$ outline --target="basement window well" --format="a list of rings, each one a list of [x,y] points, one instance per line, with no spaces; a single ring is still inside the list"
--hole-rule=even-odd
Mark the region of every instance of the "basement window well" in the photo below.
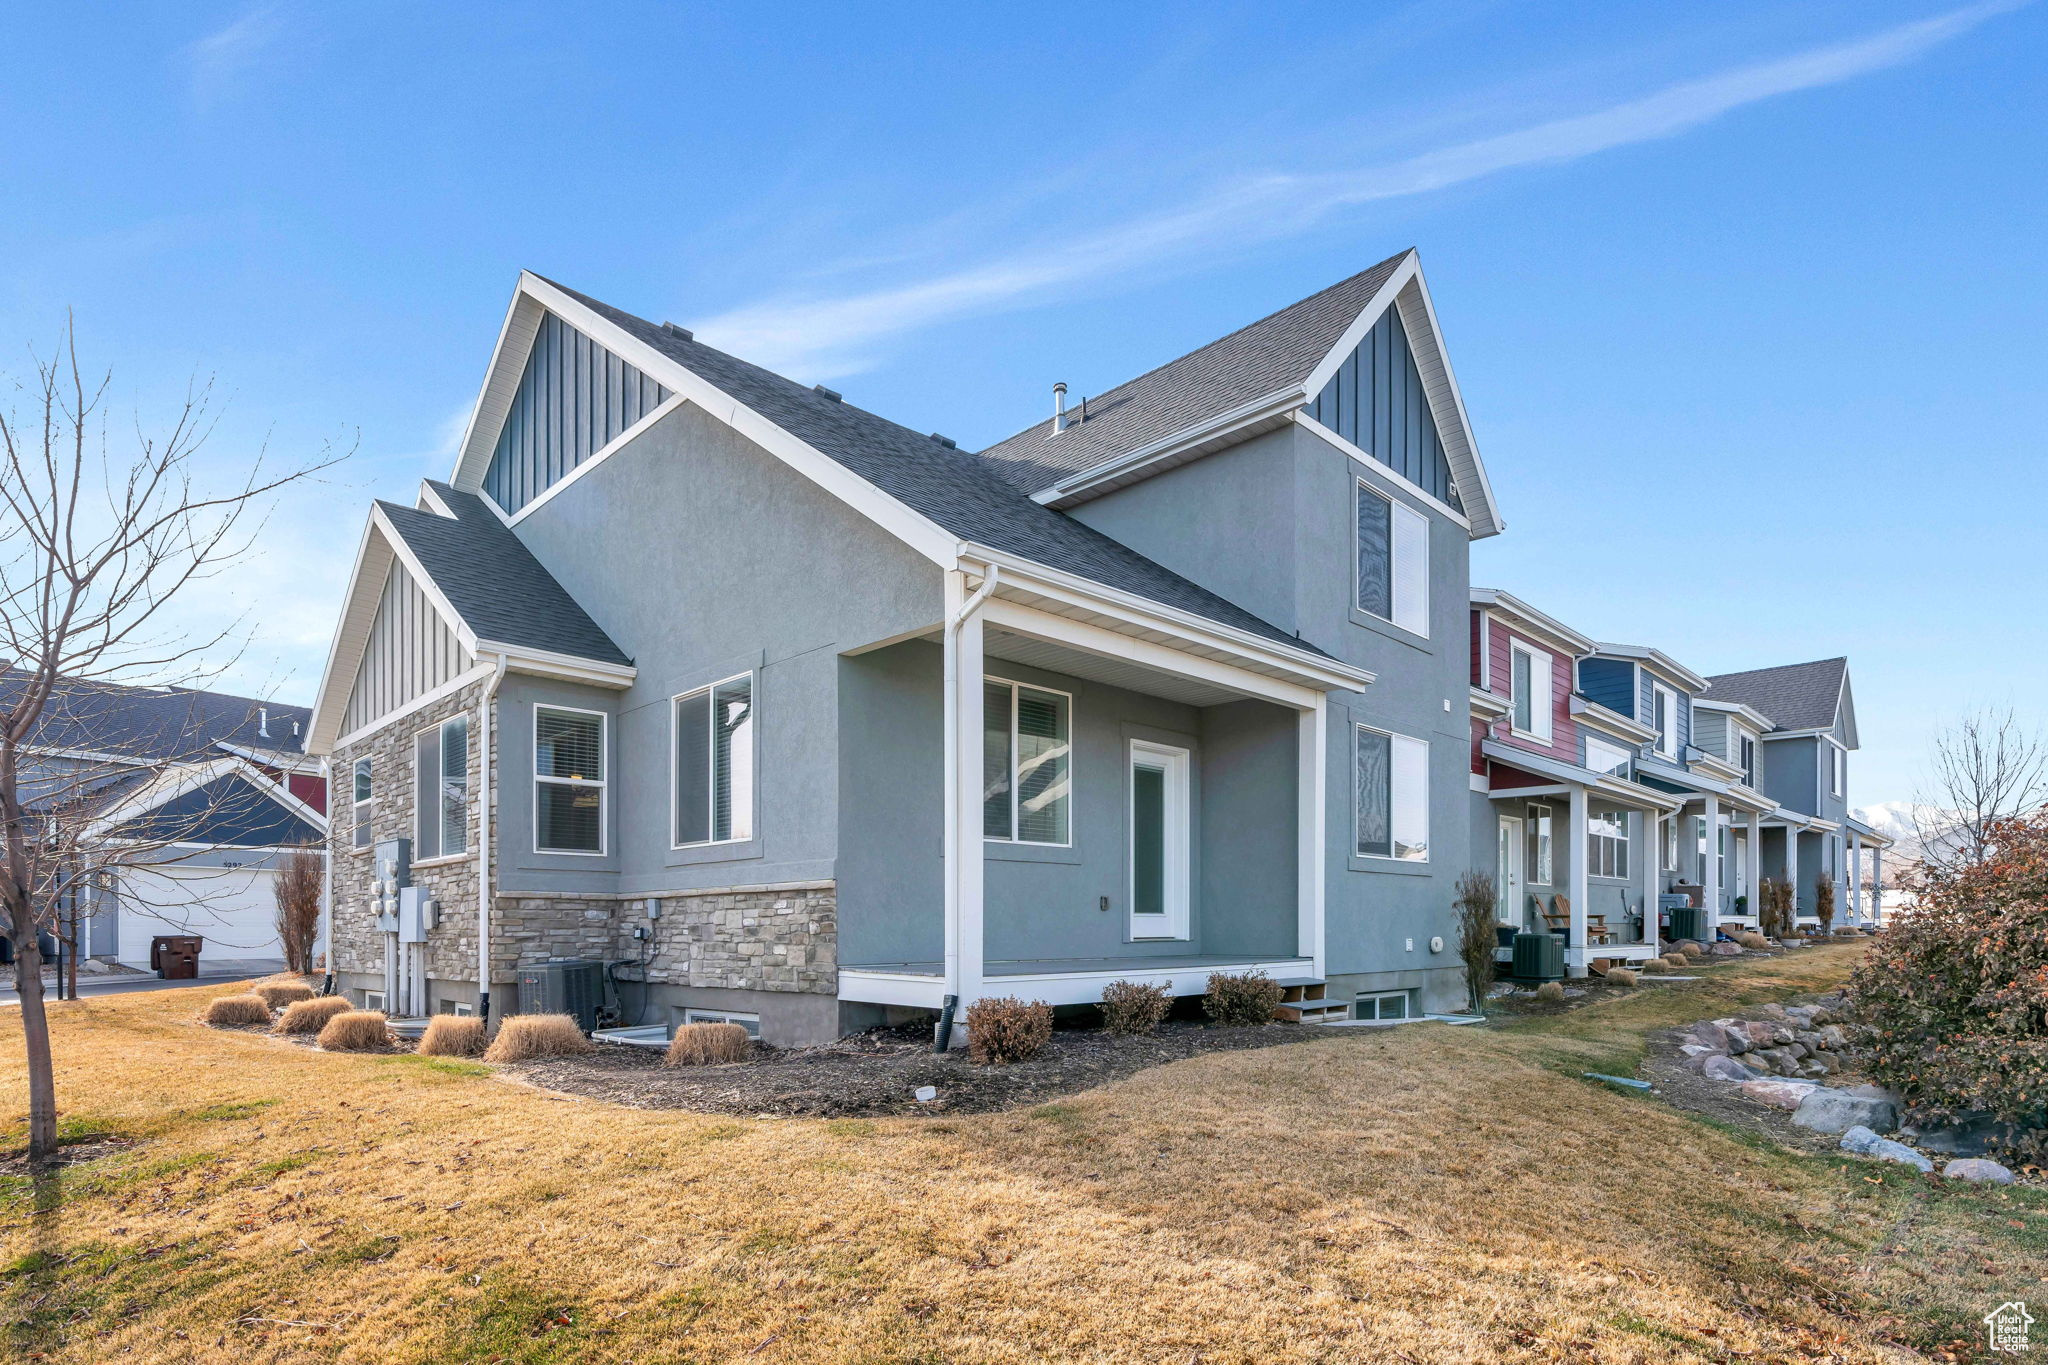
[[[681,1022],[687,1024],[714,1023],[736,1023],[745,1029],[750,1038],[758,1039],[760,1035],[759,1015],[700,1008],[686,1008],[681,1011]]]
[[[1353,1018],[1360,1021],[1377,1022],[1403,1021],[1412,1018],[1409,992],[1360,993],[1355,999]]]

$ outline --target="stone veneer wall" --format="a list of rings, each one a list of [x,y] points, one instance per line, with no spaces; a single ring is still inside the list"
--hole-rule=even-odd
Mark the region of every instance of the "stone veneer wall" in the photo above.
[[[501,893],[494,897],[492,951],[493,989],[514,981],[518,968],[555,957],[637,962],[653,943],[645,979],[656,985],[837,995],[835,884],[825,881],[632,896],[547,892]],[[354,761],[370,755],[376,800],[370,815],[378,840],[413,835],[413,741],[418,732],[467,709],[471,716],[469,854],[415,865],[413,879],[441,904],[440,924],[428,934],[427,971],[430,981],[474,983],[477,972],[477,795],[481,779],[476,710],[484,683],[478,682],[333,753],[333,958],[338,972],[380,977],[384,970],[384,942],[371,907],[373,870],[370,852],[355,853],[350,782]],[[648,921],[647,900],[659,899],[663,917]],[[503,773],[493,754],[494,804]],[[631,938],[636,925],[652,929],[651,941]]]
[[[431,981],[474,982],[477,971],[477,879],[478,793],[481,777],[477,708],[484,684],[480,681],[409,715],[351,745],[334,750],[331,760],[332,901],[335,970],[380,976],[384,969],[384,944],[372,906],[373,858],[369,850],[356,851],[351,787],[354,761],[366,755],[371,758],[374,800],[371,817],[375,840],[413,837],[413,743],[418,732],[466,710],[470,713],[468,851],[465,856],[414,864],[413,882],[426,889],[441,907],[440,925],[428,932],[427,973]]]

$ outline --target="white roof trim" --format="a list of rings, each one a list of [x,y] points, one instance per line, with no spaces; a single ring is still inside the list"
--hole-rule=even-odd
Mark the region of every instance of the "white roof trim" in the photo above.
[[[1743,718],[1753,724],[1761,731],[1769,731],[1774,723],[1769,717],[1747,704],[1701,697],[1696,697],[1693,704],[1695,708],[1725,713]]]
[[[1503,590],[1475,587],[1470,590],[1470,600],[1473,605],[1491,609],[1499,613],[1502,624],[1538,639],[1548,638],[1545,642],[1575,654],[1591,652],[1593,641]]]
[[[1132,451],[1096,464],[1032,495],[1034,501],[1059,509],[1068,508],[1191,461],[1211,451],[1279,427],[1307,401],[1304,388],[1296,386],[1265,395],[1239,407],[1211,417]]]
[[[1708,685],[1707,679],[1691,670],[1656,648],[1610,642],[1597,642],[1595,653],[1648,664],[1665,672],[1669,677],[1691,691],[1705,691]]]
[[[239,776],[262,795],[321,832],[327,831],[327,820],[261,772],[255,764],[234,754],[201,762],[174,764],[161,770],[138,789],[105,812],[95,817],[86,827],[87,838],[102,838],[115,828],[225,776]],[[222,845],[182,841],[189,846],[211,848]]]
[[[1580,721],[1615,737],[1642,743],[1655,739],[1656,730],[1588,699],[1575,691],[1572,695],[1573,714]]]
[[[488,464],[496,426],[487,421],[502,389],[505,403],[517,386],[525,355],[521,347],[516,367],[508,343],[523,304],[555,314],[677,395],[693,402],[937,564],[949,565],[957,558],[958,540],[938,525],[726,393],[691,370],[622,329],[549,282],[523,270],[519,280],[514,305],[450,481],[458,490],[478,492]]]

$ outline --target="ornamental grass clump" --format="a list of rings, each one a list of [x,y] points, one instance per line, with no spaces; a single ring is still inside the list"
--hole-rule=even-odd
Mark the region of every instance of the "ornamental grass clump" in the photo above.
[[[584,1034],[574,1018],[565,1014],[520,1014],[507,1017],[500,1025],[497,1035],[483,1054],[483,1060],[490,1062],[513,1062],[591,1053],[597,1047]]]
[[[350,1010],[335,1014],[323,1027],[316,1040],[321,1050],[339,1052],[387,1052],[391,1045],[387,1016],[382,1011]]]
[[[436,1015],[429,1022],[415,1050],[421,1055],[467,1058],[480,1057],[484,1052],[488,1042],[484,1019],[471,1016]]]
[[[237,995],[218,997],[209,1002],[201,1016],[201,1022],[211,1027],[228,1028],[265,1027],[271,1023],[270,1008],[260,996],[251,992]]]
[[[1272,1022],[1283,995],[1281,986],[1260,970],[1243,973],[1213,973],[1208,979],[1203,1008],[1212,1025],[1225,1027],[1239,1027],[1263,1025]]]
[[[1640,965],[1643,972],[1663,972],[1671,970],[1671,964],[1662,957],[1655,957],[1643,961]]]
[[[1535,992],[1535,999],[1547,1003],[1560,1003],[1566,999],[1564,988],[1561,982],[1555,981],[1549,981],[1540,985]]]
[[[1634,987],[1638,982],[1638,974],[1632,970],[1620,968],[1611,968],[1607,973],[1605,979],[1611,983],[1625,987]]]
[[[249,993],[261,997],[270,1009],[281,1009],[290,1004],[315,998],[316,992],[302,982],[292,981],[264,981],[251,986]]]
[[[1043,1001],[1026,1002],[1013,997],[992,997],[975,1001],[966,1013],[965,1024],[968,1032],[970,1060],[978,1064],[1003,1064],[1025,1060],[1037,1054],[1050,1042],[1054,1015],[1051,1006]]]
[[[752,1040],[743,1026],[732,1023],[708,1023],[687,1023],[679,1026],[665,1053],[663,1064],[670,1067],[731,1064],[748,1061],[752,1053]]]
[[[1120,980],[1112,983],[1104,991],[1101,1004],[1105,1027],[1109,1032],[1126,1035],[1147,1035],[1155,1032],[1172,1008],[1173,997],[1164,985]]]
[[[1663,960],[1667,966],[1675,970],[1681,970],[1691,966],[1691,960],[1682,953],[1674,951],[1664,955]]]
[[[2035,1164],[2048,1159],[2048,815],[1987,822],[1980,859],[1910,874],[1918,900],[1914,912],[1889,921],[1866,950],[1848,987],[1847,1010],[1860,1060],[1873,1079],[1899,1093],[1916,1121],[1951,1123],[1982,1114],[2009,1128],[1998,1144],[2012,1157]]]
[[[327,996],[288,1003],[274,1026],[274,1032],[286,1035],[318,1035],[335,1016],[352,1011],[353,1007],[346,998],[339,996]]]

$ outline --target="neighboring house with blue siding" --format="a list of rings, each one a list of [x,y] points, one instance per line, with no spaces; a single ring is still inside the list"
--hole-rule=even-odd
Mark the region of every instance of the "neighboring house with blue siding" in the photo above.
[[[149,968],[151,940],[159,935],[199,935],[203,959],[282,960],[271,880],[284,855],[298,847],[325,847],[327,789],[318,764],[302,751],[308,709],[209,691],[61,680],[24,747],[19,783],[25,807],[66,821],[92,851],[85,857],[98,871],[74,890],[82,955],[135,968]],[[0,704],[25,675],[0,673]]]
[[[1816,902],[1821,882],[1834,886],[1838,923],[1871,924],[1879,919],[1883,852],[1893,840],[1853,817],[1849,795],[1849,754],[1860,746],[1847,658],[1837,657],[1713,676],[1699,703],[1704,710],[1725,716],[1730,727],[1720,752],[1724,759],[1754,752],[1760,787],[1775,803],[1763,823],[1763,875],[1789,880],[1795,889],[1797,912],[1803,922],[1817,922]]]
[[[1465,999],[1451,903],[1468,858],[1468,543],[1502,529],[1415,254],[1406,252],[974,454],[533,275],[523,275],[450,478],[371,511],[308,735],[337,782],[332,931],[340,987],[399,1013],[518,1010],[519,972],[551,957],[607,962],[623,1014],[645,1024],[735,1018],[774,1043],[799,1043],[996,994],[1086,1005],[1119,978],[1197,994],[1211,971],[1265,969],[1368,1021],[1455,1008]],[[425,908],[409,929],[387,911],[406,885]]]

